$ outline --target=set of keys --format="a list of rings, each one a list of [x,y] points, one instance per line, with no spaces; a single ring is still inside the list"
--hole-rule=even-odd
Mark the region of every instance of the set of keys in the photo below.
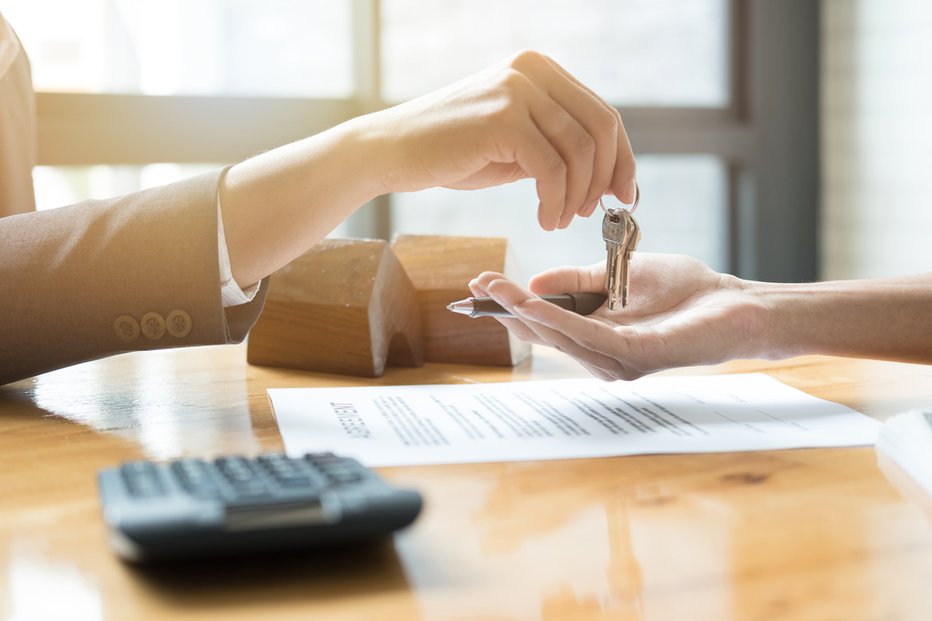
[[[629,292],[630,268],[630,259],[641,238],[640,229],[632,214],[639,204],[640,191],[636,188],[636,197],[630,209],[605,208],[600,198],[599,204],[604,212],[602,231],[607,251],[606,274],[607,308],[611,310],[626,306]]]

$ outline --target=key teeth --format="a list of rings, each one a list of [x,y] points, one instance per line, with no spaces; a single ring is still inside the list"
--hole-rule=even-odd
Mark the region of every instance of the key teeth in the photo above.
[[[616,295],[612,295],[610,290],[607,295],[607,302],[606,302],[608,310],[616,310],[621,302],[622,308],[624,305],[624,301],[622,297],[621,299]]]

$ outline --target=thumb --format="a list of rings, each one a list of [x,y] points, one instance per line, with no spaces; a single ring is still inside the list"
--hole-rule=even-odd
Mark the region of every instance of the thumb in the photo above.
[[[545,271],[532,277],[529,283],[529,290],[538,295],[587,292],[600,292],[605,290],[605,267],[604,262],[592,265],[583,267],[569,266],[556,268]]]

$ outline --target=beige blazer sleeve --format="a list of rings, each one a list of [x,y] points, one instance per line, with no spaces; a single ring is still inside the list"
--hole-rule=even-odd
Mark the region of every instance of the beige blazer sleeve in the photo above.
[[[185,181],[113,199],[89,201],[48,211],[32,212],[32,189],[0,192],[0,213],[16,214],[0,218],[0,385],[82,361],[127,351],[242,341],[261,311],[267,282],[251,303],[224,309],[221,302],[218,251],[217,191],[221,170]],[[7,137],[11,124],[23,139],[35,135],[28,118],[6,115],[6,106],[26,105],[23,100],[32,96],[26,73],[14,70],[0,77],[0,136]],[[24,169],[20,158],[28,156],[20,142],[0,139],[0,187],[7,188],[11,180],[24,189]],[[15,67],[26,67],[23,54]]]

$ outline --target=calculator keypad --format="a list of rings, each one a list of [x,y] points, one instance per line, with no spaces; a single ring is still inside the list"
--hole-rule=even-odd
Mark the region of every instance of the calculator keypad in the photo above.
[[[260,456],[257,461],[275,479],[277,483],[287,488],[310,486],[311,480],[307,473],[299,467],[297,460],[292,460],[283,455],[277,454]]]
[[[131,462],[124,465],[121,470],[126,487],[130,495],[137,498],[150,498],[165,495],[165,489],[160,479],[158,471],[154,464],[146,462]]]
[[[252,459],[239,456],[225,456],[212,461],[197,459],[184,459],[171,462],[163,467],[150,462],[131,462],[122,465],[121,472],[130,495],[141,499],[158,497],[167,493],[163,474],[174,481],[183,492],[198,499],[221,499],[229,503],[238,503],[252,499],[273,501],[277,499],[296,500],[301,498],[316,499],[323,489],[349,486],[366,481],[366,469],[356,461],[327,453],[307,455],[304,459],[293,459],[281,454],[268,454]]]
[[[173,462],[170,467],[172,473],[186,492],[198,498],[217,498],[220,494],[220,490],[213,478],[210,467],[205,461],[197,459],[187,459]]]
[[[261,496],[268,491],[264,483],[249,461],[242,457],[226,457],[218,459],[214,462],[219,472],[232,487],[238,496]]]
[[[258,457],[224,456],[212,460],[191,458],[162,463],[135,461],[98,473],[104,518],[110,528],[116,551],[130,560],[175,559],[302,549],[359,541],[388,534],[411,523],[421,509],[421,496],[414,491],[394,488],[354,459],[320,452],[293,459],[281,454],[266,454]]]

